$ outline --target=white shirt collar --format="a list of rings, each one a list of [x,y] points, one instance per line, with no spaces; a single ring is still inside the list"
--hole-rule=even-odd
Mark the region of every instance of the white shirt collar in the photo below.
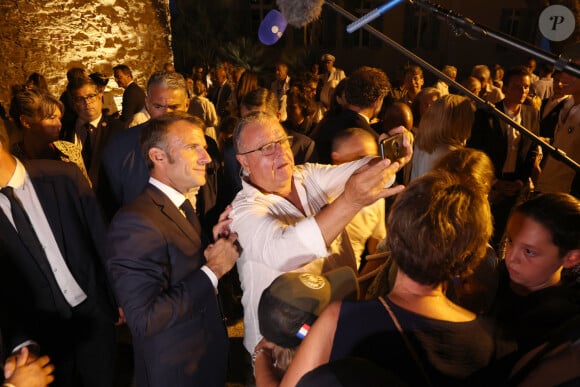
[[[12,176],[8,182],[7,185],[16,189],[21,188],[24,184],[26,177],[27,174],[25,169],[23,165],[18,158],[14,157],[16,161],[16,167],[14,172]]]

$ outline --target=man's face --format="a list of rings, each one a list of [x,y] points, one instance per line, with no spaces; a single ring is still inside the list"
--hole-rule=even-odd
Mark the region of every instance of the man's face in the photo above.
[[[159,173],[160,180],[182,193],[186,193],[192,189],[204,185],[206,181],[206,164],[211,163],[211,158],[206,150],[207,146],[204,134],[200,128],[186,121],[178,121],[170,125],[169,131],[166,135],[167,157],[158,164],[155,164],[155,172]]]
[[[159,86],[152,87],[150,95],[146,98],[146,107],[153,119],[158,117],[168,112],[179,111],[187,112],[189,106],[189,102],[186,91],[182,89],[170,89]]]
[[[531,218],[516,212],[511,217],[507,226],[506,237],[505,262],[512,282],[531,292],[557,284],[560,279],[560,273],[562,269],[563,260],[559,255],[559,248],[553,243],[551,233],[540,223]]]
[[[226,81],[227,77],[227,74],[225,68],[222,67],[215,70],[215,77],[218,84],[219,85]]]
[[[405,77],[405,83],[408,89],[412,90],[416,93],[418,93],[421,89],[424,83],[424,79],[422,75],[420,74],[407,74]]]
[[[503,90],[505,97],[505,102],[511,104],[522,104],[526,99],[528,95],[530,89],[531,81],[529,76],[525,75],[519,75],[513,76],[509,79],[509,82],[504,85]]]
[[[117,69],[114,73],[114,77],[116,82],[120,87],[125,88],[128,86],[131,81],[131,77],[130,76],[125,74],[121,71]]]
[[[322,62],[324,69],[328,72],[330,72],[334,67],[334,62],[331,60],[325,60]]]
[[[287,142],[275,145],[274,154],[266,156],[260,150],[243,155],[237,155],[238,160],[244,169],[249,175],[250,182],[260,189],[262,192],[267,193],[277,194],[284,197],[290,193],[291,189],[294,160],[290,144]],[[242,132],[240,139],[240,153],[257,149],[269,143],[277,141],[286,137],[287,135],[281,125],[273,118],[269,123],[253,123],[246,126]]]
[[[304,86],[304,92],[305,96],[309,98],[314,99],[316,95],[318,83],[316,82],[310,82]]]
[[[102,97],[95,85],[87,84],[78,89],[73,91],[73,102],[78,115],[81,120],[86,123],[96,120],[102,113]]]
[[[276,68],[275,73],[277,80],[281,81],[285,81],[285,80],[287,76],[287,67],[284,65],[277,65]]]
[[[559,81],[562,83],[562,89],[563,94],[570,94],[576,97],[577,99],[580,94],[580,79],[571,74],[567,72],[561,72],[558,76]],[[580,65],[580,60],[573,61],[576,65]]]

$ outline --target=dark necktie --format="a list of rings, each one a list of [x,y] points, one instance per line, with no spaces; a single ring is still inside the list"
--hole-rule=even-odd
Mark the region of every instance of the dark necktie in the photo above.
[[[45,250],[32,226],[30,219],[25,211],[21,202],[15,195],[13,187],[6,186],[0,190],[0,192],[8,198],[10,203],[12,216],[14,224],[23,243],[43,268],[46,273],[52,274],[49,266]],[[55,306],[64,317],[70,315],[70,306],[64,298],[55,280],[48,281],[51,290],[55,298]]]
[[[85,124],[86,135],[85,140],[82,147],[82,154],[83,160],[85,164],[86,169],[89,170],[90,168],[92,157],[92,134],[95,128],[89,123]]]
[[[21,202],[15,195],[13,187],[6,186],[0,190],[9,200],[11,207],[11,211],[14,224],[24,244],[38,252],[43,252],[44,250],[33,228],[29,218],[24,209]]]
[[[201,226],[198,218],[189,199],[186,199],[179,208],[185,213],[186,217],[189,222],[200,235],[201,237]]]

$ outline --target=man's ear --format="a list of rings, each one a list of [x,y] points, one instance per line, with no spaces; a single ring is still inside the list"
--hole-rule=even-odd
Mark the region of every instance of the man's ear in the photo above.
[[[246,155],[241,155],[237,154],[236,157],[236,158],[242,167],[244,171],[249,174],[250,172],[249,164],[248,164]]]
[[[166,156],[167,156],[165,151],[161,149],[156,147],[153,147],[149,149],[148,154],[149,157],[152,162],[156,165],[162,163],[166,160]]]
[[[29,123],[30,118],[29,117],[24,115],[20,115],[19,119],[22,126],[28,129],[30,128],[30,121]]]
[[[580,249],[576,249],[568,252],[564,257],[562,266],[565,268],[570,268],[580,263]]]

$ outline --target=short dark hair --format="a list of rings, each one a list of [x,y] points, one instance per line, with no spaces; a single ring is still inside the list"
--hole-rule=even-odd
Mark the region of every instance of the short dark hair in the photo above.
[[[169,154],[166,141],[166,136],[171,125],[176,122],[185,121],[200,128],[205,133],[205,125],[202,120],[185,112],[175,111],[161,115],[161,116],[151,120],[148,124],[143,127],[140,140],[141,142],[141,151],[149,170],[151,170],[154,166],[148,155],[150,149],[156,147],[162,149],[168,154]]]
[[[345,91],[345,98],[348,103],[358,107],[365,108],[372,106],[378,98],[383,98],[389,93],[391,86],[388,77],[382,70],[376,68],[364,66],[356,70],[351,75],[346,82]]]
[[[128,75],[132,78],[133,77],[131,69],[126,65],[122,64],[120,64],[113,67],[113,71],[119,71],[126,75]]]
[[[531,73],[527,67],[523,66],[518,66],[510,68],[506,71],[503,78],[503,82],[504,86],[508,86],[512,78],[516,77],[517,76],[527,76],[531,78]]]
[[[301,89],[296,86],[293,86],[288,90],[287,95],[286,106],[290,107],[294,104],[298,105],[302,111],[302,113],[305,117],[315,114],[316,108],[313,101],[307,97]]]
[[[73,93],[83,87],[87,85],[91,85],[94,86],[97,91],[100,91],[99,87],[95,81],[89,77],[76,77],[78,78],[73,78],[69,83],[67,87],[67,91],[71,99],[71,101],[74,101],[74,97]]]
[[[535,221],[542,224],[551,234],[553,244],[557,246],[559,250],[559,254],[562,259],[570,250],[580,249],[580,201],[576,198],[569,194],[563,193],[543,193],[527,201],[516,207],[515,212],[531,218]]]
[[[258,89],[251,91],[247,94],[244,97],[240,104],[241,108],[242,106],[249,110],[252,110],[260,108],[264,108],[266,112],[276,117],[279,109],[278,97],[273,92],[268,89],[264,88],[258,88]]]
[[[415,281],[425,285],[436,285],[452,279],[456,276],[468,273],[483,259],[487,251],[487,244],[492,233],[492,223],[489,203],[486,196],[463,185],[458,176],[442,170],[434,170],[411,182],[407,188],[397,197],[389,215],[388,224],[387,244],[393,258],[400,269]]]
[[[76,78],[85,77],[86,75],[86,71],[84,68],[80,67],[72,67],[67,71],[66,76],[69,83],[75,79]]]

